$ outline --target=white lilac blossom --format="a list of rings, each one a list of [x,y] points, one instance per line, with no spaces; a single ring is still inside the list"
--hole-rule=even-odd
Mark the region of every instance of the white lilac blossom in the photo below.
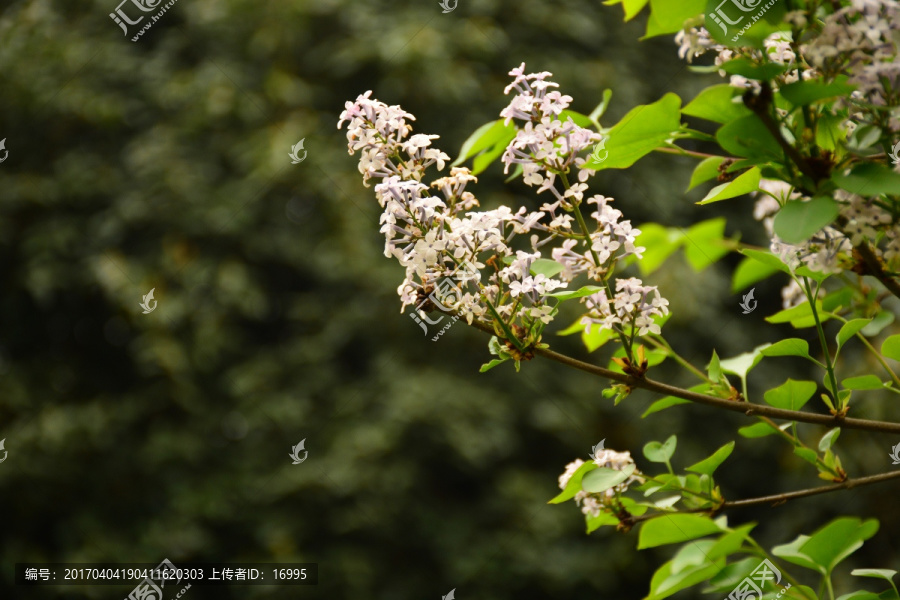
[[[626,326],[630,326],[641,336],[648,333],[660,334],[660,327],[653,318],[668,315],[668,301],[660,296],[656,286],[644,286],[641,280],[636,278],[616,280],[616,293],[611,299],[603,289],[582,299],[589,311],[581,320],[587,332],[594,325],[620,333],[626,330]]]
[[[560,93],[546,72],[525,74],[524,64],[510,72],[514,81],[505,90],[517,92],[500,116],[516,122],[517,134],[505,150],[503,163],[522,165],[525,184],[541,186],[537,192],[552,190],[555,200],[530,213],[524,206],[515,211],[503,205],[493,210],[477,210],[480,202],[467,187],[478,180],[468,168],[456,167],[427,185],[424,178],[430,166],[442,171],[450,157],[431,145],[439,136],[414,133],[409,122],[416,118],[398,106],[387,106],[366,92],[345,105],[337,127],[347,124],[348,152],[360,152],[359,170],[367,187],[374,178],[375,196],[383,211],[379,222],[385,238],[384,256],[395,258],[407,271],[397,290],[403,310],[412,305],[418,310],[442,309],[453,312],[471,323],[503,320],[503,325],[537,343],[542,328],[553,320],[557,300],[550,295],[580,276],[609,285],[614,280],[617,293],[608,303],[612,325],[630,324],[638,335],[660,332],[652,317],[667,313],[666,303],[655,288],[643,287],[638,279],[615,280],[611,277],[617,262],[632,255],[639,258],[644,250],[635,243],[640,232],[611,205],[612,199],[597,194],[586,199],[588,178],[595,171],[585,167],[590,148],[603,136],[559,117],[573,99]],[[588,220],[588,231],[573,230],[575,220],[571,214],[584,203],[596,205]],[[589,314],[601,318],[597,297],[588,300]],[[528,235],[529,250],[516,249],[516,236]],[[569,186],[566,174],[578,171],[577,180]],[[548,260],[556,262],[562,269],[546,270]]]
[[[547,72],[524,74],[525,62],[508,73],[515,78],[503,93],[516,92],[509,104],[500,114],[508,125],[512,119],[523,121],[523,126],[517,130],[516,136],[508,146],[501,159],[505,163],[504,173],[508,173],[509,167],[514,164],[521,165],[523,170],[523,182],[530,186],[539,185],[538,194],[549,189],[561,201],[565,202],[565,195],[560,193],[555,186],[557,175],[568,171],[573,167],[578,169],[578,182],[582,184],[596,171],[584,167],[587,160],[577,154],[591,148],[604,138],[601,134],[579,126],[568,117],[563,123],[558,117],[568,107],[573,98],[550,88],[559,87],[556,83],[546,80],[551,74]]]
[[[640,472],[636,468],[625,481],[601,493],[590,493],[582,490],[577,492],[574,497],[576,504],[580,506],[582,513],[588,516],[597,517],[605,509],[610,506],[610,502],[619,494],[626,492],[632,483],[642,483],[644,479],[640,476]],[[592,457],[593,461],[597,466],[621,471],[630,465],[636,465],[629,452],[618,452],[606,449],[601,449]],[[574,474],[584,463],[582,459],[577,459],[567,465],[563,474],[558,477],[559,488],[564,490]]]

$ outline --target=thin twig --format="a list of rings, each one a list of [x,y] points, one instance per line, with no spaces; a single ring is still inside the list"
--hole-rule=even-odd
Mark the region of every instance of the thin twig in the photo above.
[[[543,348],[533,348],[534,353],[582,371],[625,384],[630,387],[644,389],[668,396],[673,396],[693,402],[744,414],[751,417],[761,415],[777,419],[783,419],[827,426],[891,433],[900,433],[900,423],[835,416],[783,409],[754,403],[734,401],[695,392],[643,377],[637,378],[587,363],[557,352]],[[473,322],[472,326],[493,335],[493,331],[487,324]]]

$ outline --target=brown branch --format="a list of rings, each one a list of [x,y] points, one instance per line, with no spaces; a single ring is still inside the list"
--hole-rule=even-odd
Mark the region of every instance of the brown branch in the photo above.
[[[877,483],[900,477],[900,469],[890,472],[847,480],[840,483],[779,494],[733,501],[722,503],[721,509],[742,507],[763,504],[780,504],[789,500],[800,498]]]
[[[712,516],[717,514],[723,510],[757,505],[768,504],[775,506],[786,502],[790,500],[873,484],[888,480],[900,478],[900,470],[853,479],[849,479],[841,483],[772,495],[725,502],[716,507],[689,509],[672,512],[665,512],[647,513],[643,515],[633,516],[629,519],[629,525],[634,525],[641,522],[668,515],[675,514],[707,513]]]
[[[772,418],[803,422],[827,426],[891,433],[900,433],[900,423],[834,416],[784,409],[741,401],[734,401],[695,392],[643,377],[637,378],[597,366],[548,349],[534,348],[533,353],[582,371],[625,384],[632,388],[640,388],[668,396],[673,396],[693,402],[744,414],[750,417],[760,415]],[[473,322],[472,326],[494,335],[493,329],[487,324]]]
[[[866,267],[866,274],[870,275],[876,278],[895,296],[900,298],[900,285],[895,278],[891,276],[885,271],[882,263],[872,250],[868,243],[863,241],[856,249],[860,257],[863,261]]]

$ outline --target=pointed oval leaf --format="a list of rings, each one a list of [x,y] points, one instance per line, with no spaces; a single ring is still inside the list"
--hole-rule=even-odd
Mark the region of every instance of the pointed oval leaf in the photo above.
[[[900,361],[900,334],[893,335],[884,340],[881,351],[884,356],[892,359]]]
[[[790,338],[781,340],[762,350],[761,353],[765,356],[769,357],[782,356],[794,356],[810,358],[809,349],[809,345],[805,340],[798,338]]]
[[[817,388],[817,384],[812,381],[797,381],[789,378],[785,383],[778,387],[768,390],[764,395],[765,401],[772,406],[778,408],[792,410],[800,410],[813,395]]]
[[[646,444],[643,449],[643,453],[646,458],[652,462],[665,463],[670,460],[675,451],[677,443],[677,437],[673,434],[663,444],[657,441],[653,441]]]
[[[707,475],[712,476],[717,467],[723,463],[731,455],[736,442],[732,441],[723,446],[710,456],[703,460],[693,465],[686,468],[686,470]]]
[[[558,495],[547,503],[557,504],[572,499],[582,488],[582,480],[584,475],[598,468],[598,466],[593,461],[589,461],[582,464],[575,472],[569,480],[564,490]]]
[[[652,519],[644,523],[639,534],[638,549],[642,549],[675,543],[679,543],[721,532],[722,528],[718,524],[706,517],[690,514],[673,514]]]
[[[634,464],[628,464],[620,470],[613,469],[605,467],[599,467],[588,472],[582,479],[582,490],[593,493],[602,493],[627,480],[632,474],[636,467]]]
[[[840,205],[830,197],[820,196],[807,201],[788,201],[776,215],[774,221],[774,231],[782,240],[790,244],[797,244],[803,242],[827,225],[833,222],[840,212]]]

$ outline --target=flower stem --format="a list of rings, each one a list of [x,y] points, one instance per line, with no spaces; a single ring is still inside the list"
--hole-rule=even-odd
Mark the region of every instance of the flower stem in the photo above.
[[[844,408],[839,398],[837,384],[832,360],[823,329],[816,306],[815,300],[818,296],[819,291],[821,284],[817,283],[815,296],[813,295],[810,287],[808,278],[804,277],[802,279],[805,292],[811,307],[823,352],[825,359],[825,364],[831,387],[832,395],[834,399],[835,410],[839,412]]]

